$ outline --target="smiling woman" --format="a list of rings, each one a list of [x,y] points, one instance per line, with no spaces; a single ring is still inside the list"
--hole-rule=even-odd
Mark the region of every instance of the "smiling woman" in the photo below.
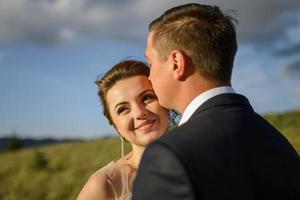
[[[108,92],[106,97],[108,102],[108,109],[115,127],[123,138],[124,138],[135,146],[146,146],[152,141],[158,138],[166,130],[168,122],[168,112],[160,106],[158,102],[149,80],[146,75],[140,75],[118,81]]]
[[[101,78],[96,82],[99,87],[99,94],[101,102],[103,106],[103,113],[107,118],[109,122],[118,132],[121,138],[126,140],[132,145],[132,151],[118,160],[110,163],[93,174],[87,182],[78,196],[77,200],[95,199],[106,200],[104,199],[127,200],[131,199],[132,184],[134,180],[141,157],[147,145],[161,137],[168,129],[169,113],[167,109],[161,107],[153,90],[150,81],[148,80],[149,70],[148,66],[139,61],[131,60],[127,60],[117,64],[111,69]]]

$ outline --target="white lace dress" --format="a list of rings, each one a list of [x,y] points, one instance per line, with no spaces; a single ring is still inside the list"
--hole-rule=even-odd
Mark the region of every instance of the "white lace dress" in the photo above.
[[[132,187],[136,174],[136,170],[133,170],[129,165],[117,163],[113,161],[108,164],[94,173],[92,176],[93,176],[99,173],[103,174],[105,178],[106,182],[107,193],[107,197],[112,200],[131,200],[132,194]]]

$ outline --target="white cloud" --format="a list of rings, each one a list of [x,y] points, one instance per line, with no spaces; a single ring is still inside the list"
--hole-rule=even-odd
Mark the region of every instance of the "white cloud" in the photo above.
[[[66,28],[61,30],[60,30],[58,35],[61,41],[69,41],[73,39],[75,35],[75,33],[71,30]]]
[[[300,32],[300,26],[294,26],[287,30],[287,37],[289,38],[287,38],[290,43],[300,43],[300,36],[299,38]],[[300,25],[300,21],[299,19],[299,23]]]
[[[178,5],[191,2],[181,0],[177,1],[167,0],[163,1],[157,0],[144,0],[126,1],[114,0],[108,1],[82,0],[0,0],[0,40],[11,41],[26,40],[36,42],[61,42],[64,37],[72,39],[74,35],[84,35],[102,37],[114,37],[138,40],[145,39],[147,32],[147,26],[150,21],[162,14],[165,10]],[[300,4],[299,0],[291,0],[287,1],[277,0],[270,0],[266,1],[256,0],[251,1],[245,0],[207,0],[198,2],[218,5],[224,9],[230,9],[237,10],[237,14],[239,21],[238,29],[240,38],[245,39],[263,35],[271,31],[283,32],[279,28],[286,22],[280,20],[281,16],[288,12],[299,8]]]
[[[298,87],[296,91],[296,93],[299,97],[300,95],[300,87]]]
[[[85,7],[85,0],[62,0],[58,1],[34,0],[21,0],[17,1],[3,0],[0,3],[0,40],[27,40],[37,42],[57,42],[66,37],[70,40],[70,36],[75,34],[75,32],[82,32],[88,28],[92,30],[92,26],[97,27],[102,26],[106,16],[105,13],[110,12],[100,7],[92,8]]]
[[[4,59],[4,57],[5,57],[3,52],[1,50],[0,52],[0,63],[2,63]]]
[[[284,67],[282,71],[284,75],[285,75],[290,78],[294,78],[299,79],[300,77],[300,60],[298,57],[297,59],[293,59],[287,63],[285,67]]]
[[[297,64],[296,60],[287,62],[288,59],[277,58],[275,57],[267,51],[262,51],[258,53],[256,47],[250,45],[248,46],[241,46],[238,53],[233,72],[232,82],[234,87],[237,92],[246,95],[250,100],[256,111],[262,113],[275,112],[273,111],[279,112],[292,109],[299,106],[299,97],[297,89],[299,89],[300,82],[296,75],[299,71],[299,67]],[[297,78],[293,79],[290,78],[291,73],[292,75]],[[289,76],[283,76],[283,73]]]

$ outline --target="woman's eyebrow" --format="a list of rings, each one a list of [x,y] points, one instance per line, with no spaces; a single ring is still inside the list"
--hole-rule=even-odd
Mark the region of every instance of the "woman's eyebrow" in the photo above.
[[[143,96],[145,93],[149,92],[154,93],[153,90],[149,89],[145,89],[147,90],[143,90],[138,96],[139,97]],[[128,103],[125,101],[123,101],[118,103],[114,106],[115,110],[116,110],[118,106],[123,105]]]
[[[114,108],[116,109],[114,110],[116,110],[118,106],[123,105],[128,103],[124,101],[122,102],[120,102],[116,104]]]

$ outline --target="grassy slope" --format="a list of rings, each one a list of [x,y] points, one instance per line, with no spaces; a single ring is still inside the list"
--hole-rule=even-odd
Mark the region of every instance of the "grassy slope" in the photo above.
[[[34,151],[37,149],[27,149],[16,152],[5,153],[0,155],[0,200],[19,200],[23,199],[30,200],[44,200],[75,199],[80,189],[92,173],[113,159],[117,159],[120,155],[120,143],[118,139],[110,139],[96,140],[92,141],[61,144],[39,148],[39,152],[45,155],[49,162],[47,168],[42,170],[36,170],[31,167],[34,162]]]
[[[300,110],[299,110],[291,112],[282,114],[280,114],[266,115],[265,118],[279,130],[283,133],[286,138],[287,138],[297,151],[300,156]]]
[[[69,143],[43,147],[38,149],[47,159],[49,163],[46,169],[40,170],[33,169],[31,165],[35,162],[34,155],[35,149],[26,149],[15,152],[4,153],[0,154],[0,200],[19,200],[23,199],[30,200],[62,200],[74,199],[89,176],[95,171],[110,161],[118,159],[120,152],[120,143],[118,139],[108,138],[101,140],[96,140],[84,142]],[[300,154],[300,111],[297,111],[289,113],[276,115],[267,115],[266,119],[276,126],[291,142]],[[128,152],[128,144],[127,149]]]

